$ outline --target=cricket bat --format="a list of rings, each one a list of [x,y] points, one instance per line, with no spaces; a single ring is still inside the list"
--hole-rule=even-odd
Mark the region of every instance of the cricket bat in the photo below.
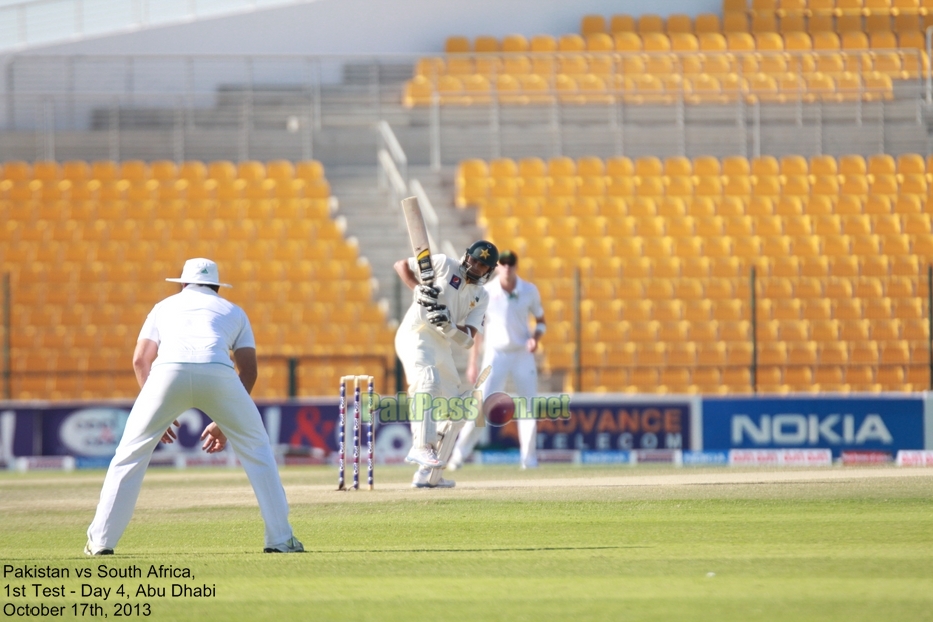
[[[477,399],[478,405],[478,415],[475,421],[475,427],[480,428],[485,427],[486,423],[483,411],[483,394],[479,389],[488,377],[491,371],[491,365],[487,365],[479,374],[474,384],[472,395]]]
[[[407,226],[414,256],[419,270],[418,276],[421,283],[428,286],[432,285],[435,278],[428,235],[420,206],[416,197],[409,197],[401,200],[401,206]]]

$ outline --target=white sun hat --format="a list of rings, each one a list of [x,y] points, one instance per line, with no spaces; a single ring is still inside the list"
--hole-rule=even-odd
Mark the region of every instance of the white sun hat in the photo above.
[[[166,281],[188,284],[213,285],[224,287],[232,287],[231,285],[219,282],[218,266],[214,261],[204,258],[194,258],[186,261],[180,278],[167,278]]]

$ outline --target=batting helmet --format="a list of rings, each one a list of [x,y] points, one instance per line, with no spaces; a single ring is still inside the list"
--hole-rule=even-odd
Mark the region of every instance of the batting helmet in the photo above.
[[[486,283],[494,271],[498,263],[499,253],[495,245],[485,240],[479,240],[466,249],[461,261],[460,267],[461,275],[467,282],[481,285]],[[478,264],[486,266],[488,269],[484,274],[478,275],[470,270]]]

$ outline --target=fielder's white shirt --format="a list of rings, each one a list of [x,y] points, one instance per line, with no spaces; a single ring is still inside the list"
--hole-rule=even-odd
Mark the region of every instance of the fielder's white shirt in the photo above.
[[[179,293],[157,303],[147,317],[138,339],[148,339],[159,344],[158,355],[153,365],[164,363],[218,363],[234,368],[228,351],[246,347],[255,348],[255,339],[246,313],[238,306],[224,299],[207,286],[188,285]]]
[[[484,318],[488,304],[488,297],[483,287],[467,283],[460,275],[459,262],[443,254],[436,254],[431,256],[435,274],[434,287],[440,290],[438,297],[439,304],[445,305],[449,311],[454,324],[458,326],[471,326],[481,333],[483,332]],[[414,301],[406,314],[400,327],[409,330],[421,330],[425,328],[437,331],[427,320],[428,310]],[[419,271],[414,257],[408,259],[409,268],[417,275]]]
[[[544,313],[539,292],[536,286],[517,277],[515,288],[511,293],[504,291],[500,283],[499,278],[495,277],[483,287],[489,296],[489,303],[487,311],[490,321],[485,337],[485,347],[504,352],[525,350],[527,342],[532,336],[529,326],[529,313],[536,318],[542,317]]]

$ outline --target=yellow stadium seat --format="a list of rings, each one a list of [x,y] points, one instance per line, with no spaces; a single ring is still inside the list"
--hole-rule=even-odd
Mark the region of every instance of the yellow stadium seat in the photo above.
[[[697,38],[694,34],[687,32],[670,33],[671,50],[675,52],[684,53],[694,53],[699,51],[699,42]],[[700,60],[690,54],[681,58],[681,62],[686,65],[691,59]]]
[[[614,33],[613,37],[615,50],[621,52],[636,52],[641,51],[643,46],[641,37],[632,31],[621,31]]]
[[[670,35],[677,33],[687,33],[692,34],[694,31],[692,19],[689,15],[683,14],[672,14],[667,17],[665,27],[665,31]]]
[[[501,44],[502,52],[509,53],[523,53],[529,51],[529,44],[527,39],[523,35],[517,34],[511,34],[504,37]]]
[[[550,94],[551,88],[546,80],[541,76],[533,74],[519,76],[519,82],[522,93],[529,103],[547,104],[553,102],[553,96]]]
[[[779,30],[783,35],[796,34],[805,34],[806,26],[806,20],[804,14],[794,14],[792,15],[786,15],[780,18],[780,23]]]
[[[611,36],[605,33],[593,33],[586,36],[586,49],[591,52],[612,52],[615,48],[615,44]]]
[[[924,317],[923,312],[923,306],[920,300],[913,298],[901,298],[892,301],[892,312],[894,317],[903,321],[918,320]]]
[[[875,101],[888,100],[892,98],[893,88],[891,77],[878,72],[873,72],[863,75],[863,80],[865,88],[865,101]]]
[[[670,38],[661,32],[649,32],[641,34],[644,52],[666,52],[671,50],[671,45]],[[649,56],[649,63],[656,57],[654,56]]]
[[[528,49],[529,52],[539,53],[556,52],[557,50],[557,39],[556,39],[550,35],[536,35],[531,38]]]
[[[787,367],[784,371],[783,381],[787,389],[792,392],[812,391],[816,391],[816,387],[813,386],[814,378],[813,373],[810,367]]]
[[[751,364],[752,352],[751,343],[744,341],[735,341],[726,344],[726,365],[731,367],[723,370],[723,381],[728,384],[735,384],[744,383],[742,379],[746,378],[750,375],[747,367]]]
[[[415,67],[415,78],[421,77],[425,79],[418,82],[419,85],[432,85],[436,82],[437,78],[445,72],[446,68],[446,63],[442,58],[434,57],[426,57],[418,60]]]
[[[698,366],[719,367],[726,365],[726,354],[725,345],[721,342],[712,342],[708,343],[697,343],[697,362]],[[717,374],[719,370],[715,370]]]
[[[931,223],[929,217],[924,214],[905,214],[903,217],[903,233],[916,235],[917,234],[926,235],[931,233]],[[878,233],[887,233],[889,232],[879,230]],[[876,226],[881,225],[879,220]]]
[[[840,298],[833,301],[833,318],[840,320],[864,321],[860,319],[864,316],[864,306],[862,301],[857,299]],[[866,339],[867,337],[867,321],[866,323]],[[842,331],[845,332],[845,326]],[[842,338],[846,338],[844,334]]]
[[[580,31],[583,36],[598,33],[605,33],[607,30],[607,26],[606,19],[601,15],[591,15],[585,15],[581,20],[581,26]]]
[[[557,57],[550,53],[544,53],[538,52],[535,48],[535,39],[531,39],[531,44],[531,72],[540,75],[550,82],[554,79],[554,74],[557,73]],[[552,37],[547,38],[553,41]],[[542,47],[539,43],[538,48]]]
[[[716,212],[716,206],[711,197],[695,197],[687,203],[687,211],[689,215],[699,218],[705,218],[714,217]]]
[[[789,214],[784,217],[784,234],[792,237],[801,236],[810,236],[813,232],[813,227],[810,215],[799,215]],[[811,203],[813,202],[811,197]]]
[[[909,235],[904,235],[895,234],[885,236],[880,239],[880,253],[889,256],[899,256],[908,255],[911,250],[911,245]],[[871,253],[867,252],[864,254],[868,255]]]
[[[715,32],[708,32],[698,33],[698,37],[699,49],[706,53],[725,52],[727,49],[726,39],[718,30]],[[717,57],[727,61],[726,70],[728,70],[728,63],[725,55],[714,55]],[[710,53],[708,56],[712,56]]]
[[[925,40],[923,32],[917,30],[915,26],[915,17],[908,15],[899,15],[895,17],[895,30],[898,34],[898,42],[900,48],[913,49],[925,51]],[[909,24],[899,25],[905,17]],[[928,58],[923,60],[928,63]]]
[[[921,319],[904,319],[899,321],[902,327],[902,332],[903,338],[909,341],[921,341],[925,343],[929,343],[929,323]]]
[[[759,176],[774,177],[780,175],[780,165],[776,158],[769,156],[755,157],[751,161],[751,171],[752,175]]]
[[[7,161],[2,168],[2,179],[13,181],[28,181],[33,179],[33,171],[31,166],[27,163],[23,161]],[[67,171],[67,163],[66,164],[66,173]]]
[[[746,33],[749,31],[748,24],[748,15],[743,11],[727,11],[723,13],[722,22],[722,30],[728,35],[735,33]]]
[[[491,85],[488,79],[484,75],[476,74],[465,76],[462,81],[464,89],[464,93],[469,103],[474,104],[485,104],[491,102]]]
[[[661,16],[652,14],[643,14],[637,19],[636,31],[642,35],[654,33],[664,33],[664,21]]]
[[[722,159],[722,164],[721,171],[723,175],[730,177],[748,177],[751,173],[751,168],[748,159],[743,156],[730,156]]]
[[[720,19],[718,15],[711,13],[702,13],[697,15],[694,22],[694,30],[697,35],[714,34],[718,34],[722,32],[722,28],[720,23]]]
[[[558,40],[558,51],[565,52],[583,52],[586,48],[586,41],[579,35],[570,33],[560,36]]]
[[[471,48],[469,38],[462,36],[448,36],[445,42],[445,53],[450,54],[468,53],[471,52]]]
[[[751,28],[751,32],[756,35],[761,34],[776,34],[778,30],[776,15],[769,13],[755,13],[752,15]]]
[[[784,34],[784,46],[786,51],[808,51],[813,49],[813,41],[810,35],[805,32],[804,23],[801,15],[798,23],[795,19],[790,27],[786,27],[784,18],[781,21],[781,29]]]

